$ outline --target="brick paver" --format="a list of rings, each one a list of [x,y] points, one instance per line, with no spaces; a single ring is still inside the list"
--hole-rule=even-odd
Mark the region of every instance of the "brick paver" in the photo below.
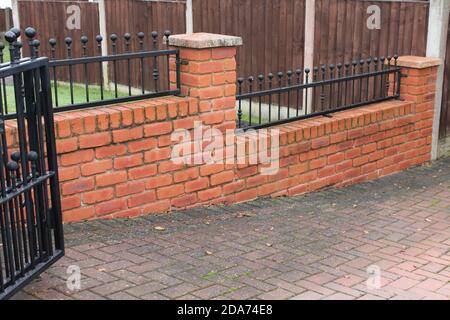
[[[421,167],[376,181],[342,189],[331,189],[300,197],[259,200],[248,204],[183,211],[176,214],[144,217],[133,220],[96,221],[66,225],[67,254],[64,258],[13,298],[20,299],[450,299],[450,158],[430,165]],[[69,292],[66,285],[68,265],[79,265],[82,272],[82,291]],[[375,288],[369,271],[380,271],[380,288]],[[165,231],[159,231],[156,227],[164,227]]]

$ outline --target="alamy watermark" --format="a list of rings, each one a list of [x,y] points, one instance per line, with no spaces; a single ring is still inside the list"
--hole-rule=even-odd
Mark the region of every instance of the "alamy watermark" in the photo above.
[[[174,164],[196,165],[211,164],[222,164],[229,165],[233,164],[242,165],[260,165],[262,175],[274,175],[278,173],[280,165],[280,131],[277,129],[263,129],[243,131],[232,129],[225,130],[225,132],[213,127],[203,125],[200,121],[194,123],[194,130],[178,129],[173,132],[171,136],[172,142],[176,143],[172,150],[171,159]]]
[[[67,17],[66,22],[66,26],[68,30],[80,30],[81,28],[81,9],[79,5],[71,5],[67,7],[66,11]]]
[[[367,9],[367,14],[369,14],[370,15],[366,21],[366,25],[369,30],[380,30],[381,28],[381,8],[377,5],[369,5]]]
[[[379,266],[375,265],[371,265],[369,266],[368,266],[366,271],[369,276],[367,280],[366,281],[366,285],[369,291],[370,290],[378,290],[382,287],[381,280],[381,269]]]
[[[79,266],[75,265],[72,265],[68,267],[66,272],[68,276],[66,282],[67,289],[70,291],[77,291],[81,290],[81,270]]]

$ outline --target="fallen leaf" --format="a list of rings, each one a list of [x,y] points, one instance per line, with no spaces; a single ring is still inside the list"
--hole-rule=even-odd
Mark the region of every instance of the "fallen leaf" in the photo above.
[[[274,244],[266,243],[267,248],[268,247],[272,247],[273,245]]]
[[[212,255],[214,253],[210,251],[206,251],[204,252],[208,255]]]
[[[236,216],[237,218],[250,217],[255,217],[258,216],[254,213],[250,212],[239,212]]]

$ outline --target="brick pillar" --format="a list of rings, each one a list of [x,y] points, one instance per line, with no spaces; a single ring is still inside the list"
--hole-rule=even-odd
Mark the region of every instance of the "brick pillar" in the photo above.
[[[436,88],[436,84],[439,67],[441,63],[440,59],[435,58],[412,56],[403,56],[398,59],[397,65],[401,68],[402,75],[400,89],[400,99],[413,102],[412,108],[415,114],[414,123],[414,127],[415,131],[420,132],[420,136],[426,139],[426,147],[430,157],[426,160],[432,160],[432,138],[435,107],[436,90],[442,88]]]
[[[441,63],[440,59],[424,57],[410,56],[403,56],[398,58],[397,65],[402,68],[401,72],[402,76],[400,90],[401,99],[414,102],[420,105],[424,103],[428,105],[434,102],[436,91],[436,83],[438,68]]]
[[[199,116],[204,125],[211,125],[222,130],[233,129],[236,127],[236,113],[235,109],[236,103],[236,56],[237,46],[242,45],[242,39],[238,37],[214,34],[202,33],[176,35],[169,37],[169,43],[171,47],[180,49],[181,69],[181,91],[182,95],[197,98],[199,103]],[[172,86],[176,84],[175,60],[171,59],[171,82]]]

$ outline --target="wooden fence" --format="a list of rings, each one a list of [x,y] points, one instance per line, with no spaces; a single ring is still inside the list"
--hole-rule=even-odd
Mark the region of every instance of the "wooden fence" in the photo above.
[[[41,40],[40,54],[46,56],[51,57],[51,47],[49,44],[50,37],[56,39],[56,59],[67,58],[67,47],[64,41],[67,36],[73,38],[72,51],[72,57],[82,57],[82,47],[80,43],[81,36],[86,35],[89,39],[87,50],[87,55],[96,55],[98,53],[94,37],[100,33],[98,14],[99,15],[98,7],[96,3],[73,1],[61,1],[19,0],[18,7],[21,28],[22,30],[29,26],[33,26],[37,31],[37,39]],[[67,27],[67,7],[74,4],[79,5],[81,12],[80,29],[69,30]],[[84,82],[84,71],[81,65],[73,68],[73,79],[77,82]],[[100,79],[99,72],[89,72],[89,81],[92,83],[99,83]],[[65,81],[68,80],[68,70],[58,68],[58,79]],[[28,45],[24,45],[24,51],[25,55],[29,55]]]
[[[0,32],[5,32],[6,30],[12,26],[12,12],[10,8],[5,8],[7,9],[0,9]]]
[[[285,71],[289,69],[303,68],[304,50],[305,0],[211,0],[207,1],[193,0],[194,32],[210,32],[242,36],[244,45],[238,51],[238,73],[243,76],[256,75],[262,73],[266,75],[270,72]]]
[[[146,50],[151,50],[153,47],[151,35],[152,31],[157,31],[159,36],[157,42],[158,48],[165,48],[162,38],[166,30],[170,30],[174,34],[185,33],[186,19],[185,10],[185,3],[176,1],[152,1],[130,0],[107,0],[105,3],[107,34],[115,33],[122,38],[124,34],[128,32],[132,34],[131,51],[139,51],[139,43],[136,36],[138,32],[145,32],[144,44]],[[168,73],[160,70],[167,70],[167,61],[161,57],[158,61],[158,68],[160,69],[159,86],[160,89],[168,89]],[[136,60],[131,62],[132,74],[131,84],[136,87],[141,87],[140,62]],[[124,62],[118,64],[117,68],[118,72],[118,83],[125,84],[128,82],[126,69],[128,65]],[[118,52],[124,52],[124,41],[118,41]],[[146,59],[147,69],[153,68],[153,61]],[[152,76],[150,71],[147,79]],[[111,53],[110,45],[107,50]],[[111,73],[109,78],[112,79]]]
[[[428,16],[428,1],[415,1],[407,2],[391,1],[329,0],[316,0],[315,31],[315,41],[314,46],[315,50],[314,61],[315,65],[334,63],[348,61],[355,59],[398,54],[403,55],[417,55],[424,56],[426,52],[426,47]],[[372,5],[377,5],[381,10],[381,29],[370,30],[367,26],[368,15],[367,8]]]
[[[428,15],[428,1],[375,1],[353,0],[315,0],[313,57],[314,65],[336,63],[374,56],[414,54],[425,55]],[[306,0],[193,0],[193,12],[194,32],[211,32],[242,36],[245,44],[238,50],[238,75],[244,76],[273,73],[312,66],[305,66],[305,20]],[[20,23],[23,28],[29,25],[36,26],[43,44],[42,53],[49,54],[48,38],[55,37],[58,42],[57,57],[65,57],[64,37],[68,35],[74,38],[73,56],[81,56],[81,48],[79,41],[82,34],[89,36],[89,54],[96,51],[95,35],[100,34],[98,3],[71,1],[18,0]],[[146,47],[150,45],[150,32],[155,30],[162,34],[167,28],[174,33],[184,33],[186,29],[186,4],[184,0],[173,1],[111,0],[105,0],[106,34],[116,33],[121,39],[126,31],[133,35],[132,50],[138,50],[137,31],[143,31],[146,35]],[[79,4],[82,11],[81,30],[68,30],[65,25],[66,7],[72,4]],[[368,6],[376,4],[381,8],[381,30],[369,30],[366,26]],[[118,53],[123,51],[123,41],[118,41]],[[133,85],[137,85],[139,80],[137,75],[132,80]],[[125,83],[123,76],[119,76],[120,83]],[[138,68],[138,64],[133,62],[133,69]],[[108,51],[111,52],[111,46],[108,42]],[[127,66],[121,64],[120,71]]]
[[[450,23],[449,23],[447,39],[447,44],[445,64],[444,78],[444,82],[442,90],[443,90],[443,95],[441,112],[440,125],[440,138],[444,138],[450,135]]]

